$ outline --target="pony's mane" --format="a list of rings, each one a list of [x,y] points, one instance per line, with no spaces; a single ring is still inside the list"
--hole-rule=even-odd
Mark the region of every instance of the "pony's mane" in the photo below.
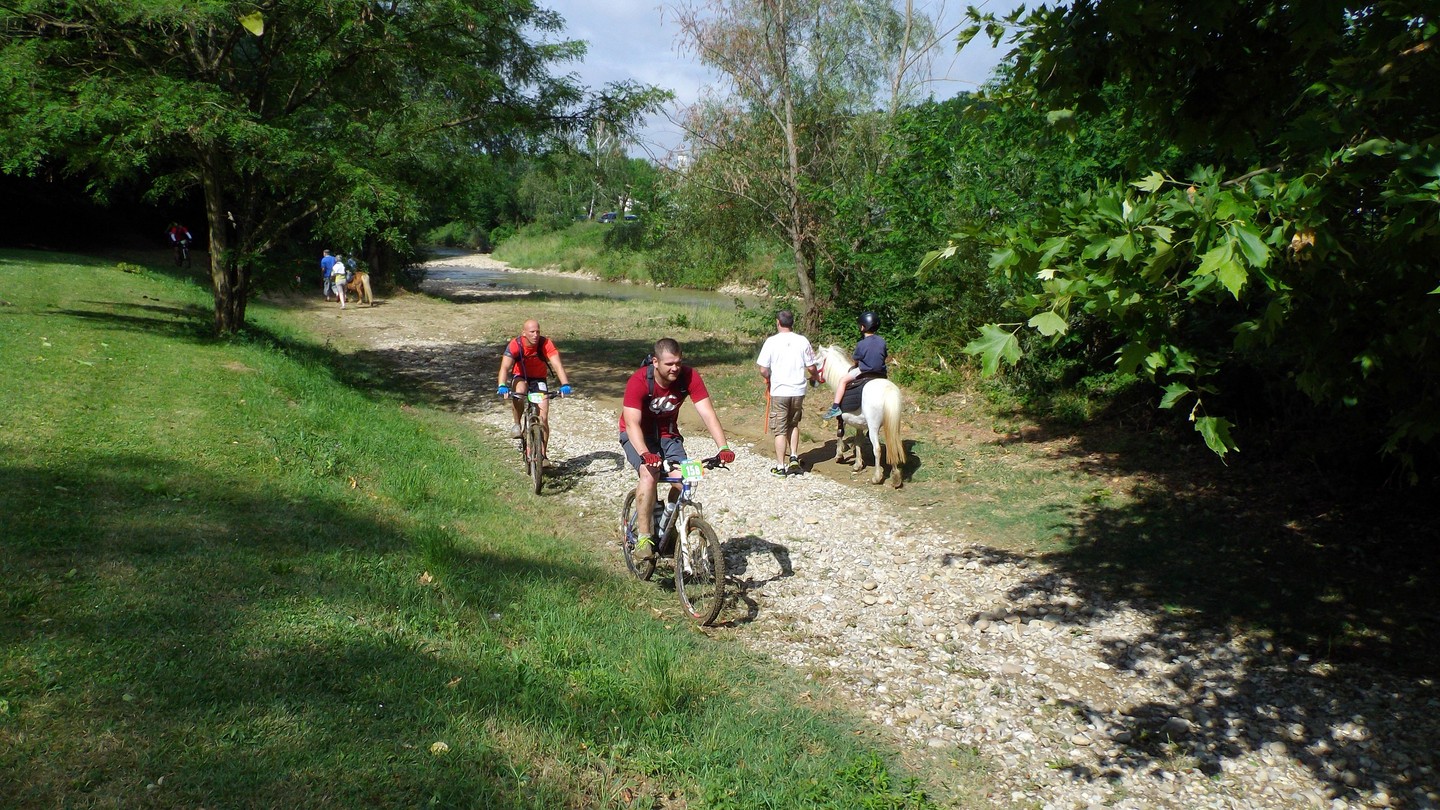
[[[854,364],[853,360],[837,346],[833,345],[827,345],[821,348],[821,352],[825,357],[824,362],[827,364],[834,364],[848,371]]]

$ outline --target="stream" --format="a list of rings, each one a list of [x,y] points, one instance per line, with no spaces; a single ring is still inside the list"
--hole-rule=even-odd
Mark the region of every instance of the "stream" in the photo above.
[[[693,307],[712,307],[725,311],[762,305],[763,299],[753,296],[729,294],[713,291],[594,280],[573,274],[534,272],[505,269],[500,262],[484,257],[483,264],[477,264],[475,254],[442,253],[428,264],[424,286],[428,291],[439,293],[458,290],[507,292],[536,291],[556,296],[589,297],[622,300],[646,300]]]

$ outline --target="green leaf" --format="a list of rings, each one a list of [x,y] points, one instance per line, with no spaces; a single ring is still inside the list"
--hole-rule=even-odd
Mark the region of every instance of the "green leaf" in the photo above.
[[[1242,225],[1235,229],[1238,243],[1243,254],[1252,267],[1263,268],[1267,265],[1270,257],[1270,250],[1263,242],[1258,232],[1248,226]]]
[[[1240,296],[1240,292],[1248,279],[1248,273],[1240,263],[1231,259],[1220,265],[1215,272],[1216,278],[1232,295],[1238,301]]]
[[[1189,386],[1179,382],[1174,382],[1164,387],[1165,393],[1160,402],[1159,407],[1163,409],[1171,409],[1182,398],[1193,391]]]
[[[1065,333],[1068,329],[1068,325],[1063,317],[1052,310],[1049,310],[1038,314],[1029,319],[1028,325],[1040,331],[1043,336],[1050,337]]]
[[[1200,275],[1214,275],[1221,264],[1232,259],[1232,248],[1230,243],[1226,242],[1206,252],[1201,258],[1201,263],[1196,273]]]
[[[953,242],[944,248],[931,251],[924,256],[918,270],[922,274],[927,272],[940,262],[946,259],[953,257],[959,248]]]
[[[240,24],[248,31],[257,37],[263,35],[264,29],[264,22],[262,14],[257,11],[250,14],[244,15],[239,18]]]
[[[1239,448],[1234,442],[1230,434],[1231,423],[1226,419],[1219,417],[1198,417],[1194,419],[1196,431],[1200,433],[1208,447],[1223,459],[1226,454],[1231,451],[1238,452]]]
[[[1117,369],[1124,374],[1133,374],[1150,351],[1143,343],[1133,342],[1128,344],[1119,352],[1119,356],[1116,362]]]
[[[1132,182],[1130,185],[1143,191],[1153,193],[1163,187],[1165,180],[1164,176],[1160,172],[1156,171],[1139,181]]]
[[[1433,295],[1440,294],[1440,286],[1437,286],[1437,288],[1427,293]]]
[[[995,250],[992,254],[988,264],[991,269],[999,269],[1011,266],[1018,263],[1019,258],[1014,249],[1007,247]]]
[[[964,352],[980,357],[984,376],[991,376],[996,372],[1002,359],[1013,365],[1019,361],[1022,355],[1015,335],[996,324],[987,324],[980,328],[981,336],[971,342],[964,348]]]

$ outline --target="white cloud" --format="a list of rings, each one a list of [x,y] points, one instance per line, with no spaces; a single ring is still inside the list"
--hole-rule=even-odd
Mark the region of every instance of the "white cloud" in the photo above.
[[[585,40],[589,49],[583,63],[558,66],[559,72],[575,72],[585,84],[596,89],[610,82],[631,80],[672,90],[679,104],[694,103],[705,85],[715,83],[717,79],[692,56],[680,52],[677,37],[680,32],[672,14],[662,10],[655,0],[540,0],[566,19],[565,38]],[[930,87],[930,93],[941,99],[973,88],[987,79],[1005,51],[990,49],[982,34],[959,54],[954,53],[953,46],[943,45],[935,63],[936,80]],[[681,132],[662,115],[652,117],[640,134],[645,144],[641,151],[660,156],[681,142]],[[922,10],[940,8],[948,25],[956,25],[964,14],[964,0],[917,2]],[[1018,6],[1018,0],[992,0],[975,4],[999,14]]]

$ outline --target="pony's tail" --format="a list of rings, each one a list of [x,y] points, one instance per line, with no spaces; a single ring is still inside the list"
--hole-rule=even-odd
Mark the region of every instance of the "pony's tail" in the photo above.
[[[883,411],[884,437],[887,453],[897,470],[907,463],[907,454],[900,436],[900,420],[902,408],[902,398],[898,386],[894,388],[895,394],[893,398],[886,398]]]

